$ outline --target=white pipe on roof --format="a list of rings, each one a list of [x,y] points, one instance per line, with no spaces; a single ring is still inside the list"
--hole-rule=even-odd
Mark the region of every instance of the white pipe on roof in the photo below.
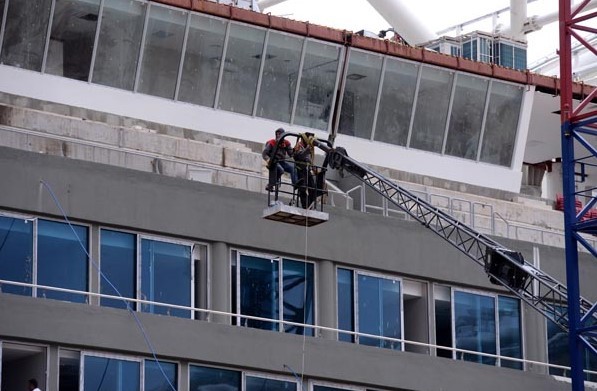
[[[260,10],[264,10],[265,9],[276,5],[288,1],[286,0],[260,0],[257,2],[260,9]]]
[[[411,45],[421,44],[436,39],[437,35],[425,27],[425,22],[413,14],[403,0],[367,0],[375,9],[405,41]]]
[[[513,39],[519,41],[526,42],[526,35],[523,30],[524,30],[524,26],[527,19],[527,0],[510,0],[510,32],[508,35]]]

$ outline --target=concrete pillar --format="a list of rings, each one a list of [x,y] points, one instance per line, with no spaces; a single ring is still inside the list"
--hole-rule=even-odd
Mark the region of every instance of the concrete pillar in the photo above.
[[[178,384],[177,391],[189,391],[189,380],[188,382],[189,376],[189,366],[190,365],[186,364],[184,365],[180,365],[180,371],[179,375],[180,375]]]
[[[335,268],[331,261],[318,261],[319,273],[317,280],[317,286],[319,306],[319,325],[332,328],[337,328],[337,319],[336,315],[337,311],[336,288],[336,277],[334,272]],[[317,334],[326,339],[337,339],[337,332],[322,330]]]
[[[230,265],[230,253],[228,245],[222,242],[217,242],[212,245],[211,260],[210,288],[211,292],[211,309],[224,312],[231,312],[231,298],[230,294],[231,290]],[[215,315],[211,317],[213,322],[225,324],[231,324],[230,317],[222,315]]]
[[[47,378],[46,376],[47,383],[43,386],[40,381],[40,386],[45,390],[51,390],[53,389],[58,390],[59,382],[59,373],[54,369],[59,368],[59,351],[57,346],[50,346],[47,350],[47,359],[48,367],[46,370]]]

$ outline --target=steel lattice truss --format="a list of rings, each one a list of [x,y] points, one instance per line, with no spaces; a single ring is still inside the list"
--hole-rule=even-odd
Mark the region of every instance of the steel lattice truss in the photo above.
[[[514,256],[515,253],[489,237],[476,231],[463,223],[388,179],[349,157],[345,153],[343,149],[334,150],[323,148],[332,157],[332,168],[344,169],[358,178],[365,184],[411,217],[442,238],[485,269],[492,282],[500,284],[552,321],[568,333],[567,288],[555,279],[522,259]],[[513,287],[512,281],[500,274],[492,272],[488,267],[491,253],[498,253],[511,269],[516,269],[519,275],[524,275],[524,283]],[[584,318],[592,318],[597,325],[597,315],[593,304],[581,297],[580,308]],[[587,347],[597,353],[597,331],[593,330],[584,340]]]
[[[584,0],[572,9],[571,0],[559,0],[560,48],[560,82],[561,86],[560,103],[562,158],[562,173],[564,200],[564,220],[566,251],[566,265],[567,285],[569,290],[568,299],[568,308],[569,352],[571,371],[570,375],[573,391],[584,391],[584,356],[583,347],[588,346],[590,351],[597,355],[596,349],[591,344],[596,338],[595,305],[587,311],[582,304],[583,300],[580,296],[580,273],[578,251],[579,245],[587,249],[593,256],[597,256],[597,250],[582,236],[588,234],[597,235],[597,219],[593,208],[597,202],[592,189],[577,190],[577,182],[585,180],[587,171],[595,172],[597,153],[594,140],[597,135],[597,111],[593,103],[597,97],[597,89],[593,88],[587,95],[582,85],[580,94],[575,97],[580,97],[580,103],[575,105],[573,101],[574,85],[574,78],[572,66],[572,37],[597,56],[597,50],[581,34],[588,33],[597,35],[597,29],[586,23],[597,18],[597,12],[583,13],[590,0]],[[585,202],[585,207],[578,207],[576,201]]]

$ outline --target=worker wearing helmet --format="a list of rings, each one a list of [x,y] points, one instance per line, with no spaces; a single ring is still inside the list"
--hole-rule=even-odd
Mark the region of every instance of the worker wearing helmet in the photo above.
[[[288,160],[292,157],[293,151],[291,144],[288,140],[280,140],[285,132],[283,128],[278,128],[275,132],[275,138],[267,141],[262,154],[263,159],[267,162],[267,166],[269,170],[269,180],[265,190],[271,191],[274,190],[275,186],[279,184],[282,176],[284,172],[290,173],[291,183],[295,186],[297,179],[294,164]]]

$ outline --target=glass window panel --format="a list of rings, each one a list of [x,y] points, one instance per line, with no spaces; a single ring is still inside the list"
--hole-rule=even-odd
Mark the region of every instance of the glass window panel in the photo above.
[[[346,389],[334,387],[319,385],[313,385],[313,391],[346,391]]]
[[[548,360],[549,364],[570,367],[570,359],[568,343],[568,333],[562,330],[557,324],[550,320],[547,320],[547,332]],[[584,348],[583,366],[585,370],[597,371],[597,359],[594,353]],[[563,369],[550,367],[548,372],[552,375],[563,376],[570,377],[570,371]],[[585,373],[585,380],[592,381],[597,381],[597,376],[593,374],[589,374]],[[565,313],[566,307],[555,306],[558,313]],[[590,320],[586,326],[590,326],[595,323]]]
[[[514,68],[520,70],[526,70],[527,66],[527,50],[523,48],[520,48],[514,47]]]
[[[160,97],[173,99],[178,75],[187,16],[186,12],[151,4],[150,11],[144,46],[144,51],[141,66],[138,92]]]
[[[362,138],[370,139],[372,130],[376,102],[378,93],[382,62],[382,56],[376,54],[351,50],[342,101],[342,106],[339,125],[339,132],[345,134]]]
[[[229,391],[241,391],[241,372],[216,368],[191,365],[189,366],[190,386],[189,390],[196,391],[224,390]]]
[[[484,296],[465,292],[456,291],[454,294],[454,323],[456,348],[490,354],[496,354],[495,301],[493,297]],[[469,361],[493,365],[495,364],[495,358],[466,353],[456,352],[457,358]]]
[[[86,390],[103,391],[125,390],[130,391],[140,391],[140,363],[138,362],[103,357],[85,356],[84,363],[84,384]]]
[[[278,288],[279,274],[278,276],[279,261],[261,258],[245,255],[241,255],[240,260],[240,314],[245,315],[273,319],[279,319],[279,297]],[[248,319],[241,319],[241,325],[256,328],[270,330],[278,330],[278,326],[276,323],[258,320]]]
[[[314,265],[311,263],[287,260],[283,260],[283,312],[284,320],[297,323],[314,325]],[[314,335],[314,329],[310,328],[306,330],[302,327],[291,325],[284,325],[285,332],[299,334]]]
[[[56,0],[45,70],[46,73],[84,81],[88,80],[96,31],[100,0]]]
[[[92,81],[99,84],[127,90],[133,90],[138,61],[146,7],[146,3],[133,0],[104,0],[100,31]]]
[[[570,361],[568,347],[568,334],[564,331],[555,323],[547,319],[548,356],[548,362],[553,365],[568,366],[570,365]],[[548,372],[552,375],[565,376],[571,376],[568,370],[550,367]]]
[[[450,300],[443,300],[435,299],[435,320],[436,344],[440,346],[452,347],[452,329],[451,308],[451,304]],[[453,358],[453,353],[451,350],[439,349],[437,351],[437,357]]]
[[[60,350],[59,367],[59,386],[58,391],[79,391],[80,367],[80,361],[79,352],[72,351]]]
[[[190,246],[145,239],[141,241],[141,299],[184,306],[191,306],[191,251]],[[146,312],[190,318],[190,311],[170,308],[166,306],[150,304],[144,304],[141,309]]]
[[[101,270],[103,274],[118,291],[118,292],[102,277],[100,281],[101,289],[101,293],[116,296],[121,296],[127,298],[135,298],[136,280],[136,235],[117,231],[102,229],[100,239],[100,260]],[[116,308],[127,308],[126,303],[122,300],[105,298],[101,298],[101,305]],[[135,309],[135,303],[130,303],[132,309]]]
[[[469,40],[469,42],[464,42],[462,46],[462,56],[463,58],[472,59],[472,44]]]
[[[257,116],[284,122],[290,122],[291,113],[293,105],[300,63],[301,53],[304,39],[284,34],[278,33],[272,31],[269,35],[257,111]]]
[[[50,12],[52,0],[38,0],[34,1],[9,1],[4,36],[2,46],[2,52],[0,56],[0,63],[30,70],[41,71],[48,26]]]
[[[481,161],[485,162],[509,167],[511,164],[523,94],[523,87],[499,82],[493,81],[491,85],[491,91],[485,128],[482,145],[481,157]]]
[[[178,364],[160,361],[159,363],[154,360],[145,360],[144,371],[144,390],[149,391],[174,391],[178,389],[177,380],[178,379],[177,372],[177,365]]]
[[[306,50],[299,90],[299,93],[295,115],[294,124],[317,129],[327,130],[330,117],[331,106],[334,98],[336,79],[341,51],[340,47],[330,45],[319,42],[311,41],[307,41]]]
[[[355,331],[354,318],[354,297],[353,274],[352,270],[338,268],[337,274],[338,284],[338,328],[341,330]],[[339,333],[339,341],[354,342],[355,338],[352,334]]]
[[[271,379],[253,376],[246,376],[246,384],[245,391],[297,391],[296,382]]]
[[[498,296],[499,329],[500,331],[499,339],[500,347],[500,356],[505,356],[517,358],[522,358],[522,343],[521,326],[520,303],[518,299],[502,296]],[[523,370],[522,362],[511,361],[501,358],[501,366]]]
[[[0,217],[0,279],[14,281],[24,283],[32,283],[33,249],[33,222],[28,222],[22,219],[7,217]],[[18,294],[30,296],[33,288],[8,285],[0,285],[0,292]]]
[[[38,268],[38,284],[87,292],[88,268],[87,256],[82,246],[88,251],[88,231],[85,226],[73,225],[76,235],[67,224],[44,220],[38,220],[37,264]],[[72,293],[58,292],[45,289],[38,289],[37,296],[75,302],[86,302],[86,296]]]
[[[204,106],[213,107],[223,51],[227,21],[213,18],[193,13],[190,24],[178,98],[179,100]]]
[[[265,35],[265,30],[233,23],[230,27],[228,43],[218,105],[219,109],[245,114],[252,115],[254,101],[257,85]]]
[[[358,318],[359,332],[369,334],[401,339],[401,320],[400,283],[399,281],[366,275],[358,275]],[[359,343],[367,345],[395,349],[401,349],[401,343],[383,340],[375,338],[360,336]]]
[[[453,77],[453,73],[442,69],[432,68],[423,66],[418,94],[411,139],[410,143],[410,147],[432,152],[441,152],[443,141]]]
[[[406,145],[410,123],[419,66],[415,64],[389,58],[387,58],[384,78],[378,112],[374,139],[378,141],[404,146]]]
[[[463,74],[458,74],[456,84],[446,144],[445,153],[449,155],[469,159],[476,160],[481,129],[485,105],[486,96],[489,80]]]

